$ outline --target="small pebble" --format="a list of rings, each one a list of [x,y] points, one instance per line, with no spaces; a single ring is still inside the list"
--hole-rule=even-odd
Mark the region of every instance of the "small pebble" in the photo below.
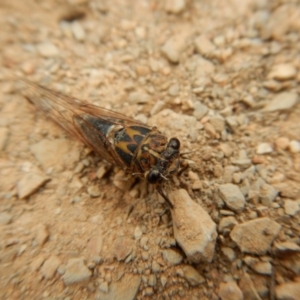
[[[139,89],[139,90],[131,92],[128,97],[128,101],[132,104],[142,104],[146,103],[150,101],[150,95],[145,91],[141,89]]]
[[[132,251],[133,247],[133,240],[129,238],[123,237],[118,237],[115,242],[112,249],[114,256],[118,261],[122,261],[126,259]]]
[[[278,80],[287,80],[292,79],[296,76],[297,72],[296,68],[291,64],[287,63],[281,63],[283,64],[278,64],[273,66],[269,74],[268,73],[268,78],[270,78]]]
[[[239,287],[238,286],[235,281],[228,281],[230,282],[222,283],[220,284],[218,296],[219,296],[221,300],[244,300],[243,294]]]
[[[275,252],[278,253],[283,253],[296,252],[300,252],[300,247],[299,245],[295,243],[290,241],[285,241],[287,242],[279,242],[274,244]]]
[[[232,248],[226,247],[222,247],[221,250],[225,257],[231,262],[235,261],[236,259],[236,254]]]
[[[200,35],[195,39],[195,43],[196,51],[201,55],[207,56],[211,55],[211,54],[215,49],[216,48],[214,44],[205,36],[207,35]]]
[[[179,45],[176,39],[174,38],[170,38],[170,39],[166,41],[166,43],[162,46],[161,50],[162,52],[168,60],[172,63],[178,63],[180,58],[180,50]]]
[[[189,265],[186,265],[182,267],[183,272],[183,276],[191,286],[196,286],[200,284],[205,282],[205,279],[199,273],[195,268]]]
[[[236,225],[231,232],[230,235],[232,239],[238,246],[242,252],[250,253],[257,255],[265,254],[269,250],[272,243],[280,231],[281,227],[278,223],[270,219],[265,217],[266,218],[260,218],[253,220],[247,221],[241,224]]]
[[[290,140],[289,147],[290,152],[295,153],[299,153],[300,151],[300,142],[295,140],[292,140],[291,142]]]
[[[259,195],[260,197],[261,203],[266,206],[270,207],[277,196],[279,192],[272,186],[268,184],[264,184],[262,185],[261,186]]]
[[[193,116],[198,120],[199,120],[205,116],[208,112],[208,108],[199,101],[194,104],[194,109]]]
[[[34,227],[35,235],[34,234],[34,239],[37,245],[42,246],[43,246],[48,239],[50,234],[47,228],[44,224],[40,223]]]
[[[143,233],[140,226],[137,226],[134,231],[134,238],[137,240],[139,240],[142,236]]]
[[[178,96],[180,91],[180,87],[178,83],[176,83],[172,85],[169,88],[168,93],[170,96],[174,97]]]
[[[59,51],[57,47],[54,44],[50,43],[42,43],[37,46],[37,49],[38,53],[44,57],[52,57],[57,56],[59,55]]]
[[[299,281],[295,282],[288,282],[280,284],[275,287],[275,291],[276,299],[279,300],[299,300],[300,298],[300,285]]]
[[[277,138],[275,142],[276,148],[284,150],[288,148],[290,142],[288,138],[286,137],[280,137],[278,138]]]
[[[259,154],[266,154],[271,153],[273,152],[273,148],[272,147],[269,143],[262,143],[258,145],[256,153]]]
[[[165,102],[160,100],[156,102],[155,103],[151,110],[150,109],[150,114],[151,116],[156,114],[162,110],[165,105]]]
[[[5,212],[1,212],[0,215],[0,224],[3,225],[9,224],[12,220],[12,218],[13,218],[11,214]]]
[[[233,151],[233,149],[227,144],[221,144],[220,147],[221,151],[223,152],[226,157],[230,157],[232,155]]]
[[[238,186],[230,183],[226,184],[224,184],[219,186],[219,193],[221,197],[226,204],[229,208],[235,211],[239,211],[243,209],[245,205],[245,198],[243,194],[241,192]]]
[[[73,35],[76,40],[81,42],[85,40],[86,35],[84,30],[80,23],[76,21],[72,22],[70,26],[71,26],[71,30],[73,34]]]
[[[108,291],[108,283],[106,282],[102,282],[99,286],[99,290],[100,290],[105,293],[109,292]]]
[[[45,261],[40,270],[41,275],[46,279],[51,279],[54,275],[56,271],[61,263],[60,259],[56,256],[53,255]]]
[[[82,282],[88,281],[92,275],[91,271],[87,268],[84,262],[83,258],[76,258],[72,259],[69,259],[66,266],[66,271],[62,278],[66,286]]]
[[[157,282],[156,277],[156,275],[154,274],[150,274],[148,281],[148,284],[153,287],[155,287]]]
[[[105,165],[103,165],[97,170],[96,175],[98,179],[102,179],[108,171],[108,167]]]
[[[263,110],[267,112],[269,112],[285,110],[291,109],[297,103],[298,99],[298,94],[290,92],[282,92],[274,97],[273,100],[270,101]]]
[[[165,6],[165,10],[170,13],[177,14],[179,14],[184,11],[184,10],[186,6],[186,1],[184,0],[167,0]]]
[[[153,261],[152,264],[152,271],[155,273],[160,272],[161,268],[159,264],[155,261]]]
[[[214,117],[210,118],[209,122],[214,128],[217,132],[222,132],[224,130],[225,124],[225,120],[221,117]]]
[[[49,178],[43,174],[42,173],[28,172],[20,179],[17,185],[18,195],[20,199],[24,199],[35,193],[36,191],[48,181],[49,181]]]
[[[171,249],[167,249],[162,251],[162,255],[164,259],[170,266],[174,266],[175,265],[180,264],[183,259],[183,257],[177,252]]]
[[[218,230],[219,232],[223,232],[225,229],[229,229],[231,230],[234,226],[238,224],[237,220],[232,216],[228,216],[230,217],[223,217],[220,222],[218,226]]]
[[[284,210],[287,215],[293,216],[297,214],[299,212],[300,208],[299,202],[298,202],[294,200],[287,199],[285,200],[284,201]]]
[[[103,193],[100,190],[98,186],[94,185],[95,186],[89,186],[87,190],[88,194],[92,197],[98,197]]]
[[[264,262],[256,258],[248,256],[247,255],[244,259],[245,263],[249,266],[255,271],[260,274],[265,275],[271,275],[272,273],[272,266],[270,262]]]

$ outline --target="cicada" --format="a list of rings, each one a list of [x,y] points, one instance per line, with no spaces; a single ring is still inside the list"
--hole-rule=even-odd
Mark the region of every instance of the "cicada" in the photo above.
[[[76,137],[93,150],[101,157],[111,164],[117,165],[127,173],[144,179],[150,184],[154,185],[159,194],[172,206],[168,198],[164,193],[161,184],[173,174],[177,172],[180,166],[180,141],[175,137],[169,139],[155,127],[150,127],[144,124],[117,112],[106,109],[72,97],[68,96],[33,83],[26,80],[22,80],[22,85],[25,85],[24,96],[38,108],[43,111],[46,115],[70,134]]]

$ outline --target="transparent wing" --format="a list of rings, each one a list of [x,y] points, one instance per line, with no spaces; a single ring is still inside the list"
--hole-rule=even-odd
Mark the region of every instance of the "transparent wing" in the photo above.
[[[100,128],[95,127],[95,120],[107,124],[107,128],[111,125],[118,125],[123,127],[130,126],[145,126],[145,125],[121,114],[98,106],[93,105],[81,100],[53,91],[49,89],[35,84],[29,81],[21,79],[20,81],[23,95],[39,109],[45,113],[50,118],[70,134],[80,140],[109,162],[117,164],[123,167],[123,164],[117,155],[111,142],[107,139],[104,127]]]

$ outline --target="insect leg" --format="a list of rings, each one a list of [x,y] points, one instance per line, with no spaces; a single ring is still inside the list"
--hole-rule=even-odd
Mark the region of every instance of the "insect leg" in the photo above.
[[[169,199],[164,193],[161,186],[159,184],[156,188],[157,191],[169,205],[171,209],[173,209],[173,205]]]

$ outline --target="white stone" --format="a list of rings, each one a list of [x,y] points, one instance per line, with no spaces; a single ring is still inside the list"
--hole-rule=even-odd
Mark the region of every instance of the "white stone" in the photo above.
[[[54,44],[50,43],[42,43],[37,46],[37,49],[38,53],[44,57],[52,57],[57,56],[59,55],[59,51],[57,47]]]
[[[286,110],[290,109],[297,103],[298,99],[298,94],[290,92],[282,92],[274,97],[266,106],[263,110],[267,112],[271,112],[275,111]]]
[[[256,153],[259,154],[266,154],[271,153],[273,152],[273,148],[272,147],[269,143],[262,143],[258,145]]]
[[[174,14],[178,14],[184,11],[184,10],[186,6],[185,0],[168,0],[166,1],[166,5],[165,7],[166,11]]]
[[[300,151],[300,142],[295,140],[291,140],[293,141],[290,141],[289,146],[289,150],[293,153],[299,153]]]

